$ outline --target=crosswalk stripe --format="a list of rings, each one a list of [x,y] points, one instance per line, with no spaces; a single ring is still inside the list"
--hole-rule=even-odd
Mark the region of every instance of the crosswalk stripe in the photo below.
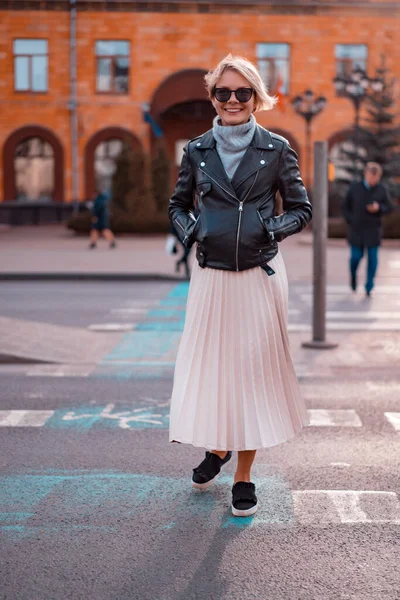
[[[387,419],[392,426],[393,426],[395,430],[400,432],[400,412],[385,412],[384,414]]]
[[[362,423],[356,411],[352,409],[309,409],[308,412],[310,419],[310,426],[319,427],[323,426],[350,427],[362,427]]]
[[[84,377],[88,377],[96,367],[96,365],[65,364],[67,365],[59,364],[40,364],[29,367],[26,373],[27,376],[36,377]]]
[[[81,406],[73,409],[39,410],[6,410],[0,411],[0,426],[8,427],[31,426],[41,426],[46,425],[48,420],[53,417],[49,426],[56,428],[63,428],[67,426],[67,422],[75,423],[74,428],[88,428],[101,425],[108,426],[112,424],[117,428],[132,429],[153,426],[160,428],[167,428],[169,421],[169,402],[162,402],[146,406],[128,409],[111,404],[104,406]],[[310,427],[336,427],[357,428],[362,427],[361,419],[354,409],[309,409]],[[392,425],[400,427],[400,413],[385,413],[386,417],[390,416]]]
[[[400,319],[400,312],[390,311],[392,312],[384,311],[368,311],[364,312],[358,311],[352,311],[326,311],[326,319],[344,319],[349,320],[353,319],[357,320],[378,319],[386,319],[392,321],[396,319]]]
[[[55,410],[15,410],[3,411],[0,411],[0,426],[11,427],[19,426],[20,427],[24,426],[29,427],[42,427],[50,417],[54,414]]]
[[[102,426],[128,429],[145,428],[149,426],[160,428],[167,428],[169,423],[169,401],[155,401],[147,406],[140,406],[133,408],[125,408],[111,403],[104,406],[81,406],[76,408],[48,410],[0,410],[0,427],[40,427],[45,425],[54,428],[65,428],[68,422],[76,428],[86,429],[95,426]],[[308,427],[326,427],[357,428],[364,427],[360,417],[354,409],[314,409],[307,410],[310,422]],[[400,412],[385,412],[384,416],[396,431],[400,431]]]
[[[105,323],[101,324],[92,324],[88,326],[88,329],[92,331],[131,331],[135,328],[135,323]]]
[[[314,524],[341,523],[345,524],[368,523],[388,523],[400,525],[400,504],[396,493],[389,491],[378,491],[330,490],[304,490],[292,492],[294,512],[296,519],[299,523],[307,525]]]

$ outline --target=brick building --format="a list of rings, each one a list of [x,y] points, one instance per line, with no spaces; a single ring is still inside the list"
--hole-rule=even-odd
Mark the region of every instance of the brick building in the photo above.
[[[299,154],[303,173],[305,169],[305,121],[291,108],[290,99],[308,88],[328,99],[327,107],[312,123],[313,139],[328,139],[332,152],[338,141],[345,139],[354,120],[354,108],[349,100],[337,96],[332,81],[336,74],[358,64],[372,74],[383,52],[395,77],[400,78],[400,48],[397,37],[400,24],[400,3],[394,1],[322,0],[271,0],[267,3],[251,0],[209,2],[205,0],[136,1],[126,0],[0,0],[0,97],[1,101],[0,124],[0,200],[45,199],[68,203],[75,198],[84,199],[92,195],[96,177],[110,177],[114,158],[125,139],[149,153],[161,129],[172,160],[179,162],[182,143],[210,128],[213,110],[206,97],[202,78],[205,72],[229,52],[244,55],[258,64],[272,91],[278,91],[282,99],[279,108],[258,115],[258,121],[264,126],[287,137]]]

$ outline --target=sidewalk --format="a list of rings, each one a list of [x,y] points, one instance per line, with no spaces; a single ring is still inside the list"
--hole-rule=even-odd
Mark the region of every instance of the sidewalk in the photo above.
[[[88,236],[77,236],[60,224],[55,225],[29,226],[0,229],[0,251],[2,258],[0,266],[0,279],[155,279],[184,280],[183,268],[181,274],[175,273],[175,263],[176,257],[167,255],[165,251],[166,235],[122,235],[117,237],[117,249],[110,250],[104,238],[99,241],[97,249],[88,250]],[[307,283],[312,283],[312,235],[307,231],[287,239],[280,246],[285,259],[289,280]],[[382,248],[377,285],[400,285],[400,240],[386,240]],[[348,260],[348,248],[345,240],[328,240],[328,284],[348,284],[347,264]],[[194,261],[194,251],[190,259]]]

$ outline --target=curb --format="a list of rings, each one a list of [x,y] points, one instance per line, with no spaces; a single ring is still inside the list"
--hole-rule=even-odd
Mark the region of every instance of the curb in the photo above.
[[[61,273],[0,273],[0,281],[114,281],[118,282],[131,281],[160,281],[183,282],[189,281],[189,278],[165,274],[149,273]]]

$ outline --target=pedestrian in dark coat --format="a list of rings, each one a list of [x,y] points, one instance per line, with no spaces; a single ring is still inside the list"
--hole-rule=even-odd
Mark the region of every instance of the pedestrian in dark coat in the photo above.
[[[115,248],[116,246],[114,234],[112,232],[109,225],[109,203],[110,197],[108,192],[104,191],[99,191],[94,201],[92,212],[90,239],[90,243],[89,248],[91,249],[96,248],[98,238],[102,233],[109,243],[109,248]]]
[[[374,286],[374,279],[378,264],[378,251],[382,236],[382,216],[391,212],[393,208],[388,190],[380,181],[382,176],[382,168],[378,163],[368,162],[365,168],[363,181],[351,185],[344,200],[342,207],[342,212],[349,226],[348,233],[348,239],[351,250],[350,261],[351,287],[354,292],[357,288],[357,269],[366,249],[368,255],[367,276],[365,287],[367,296],[369,297]]]

